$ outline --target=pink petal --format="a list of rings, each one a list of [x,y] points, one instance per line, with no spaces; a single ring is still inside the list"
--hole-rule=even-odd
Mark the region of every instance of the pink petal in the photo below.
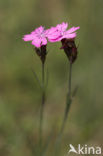
[[[52,27],[49,31],[48,29],[48,32],[46,36],[48,39],[53,39],[53,40],[59,37],[60,36],[60,32],[59,31],[58,32],[56,28]]]
[[[66,38],[69,39],[77,37],[76,36],[76,31],[75,33],[69,34],[65,34],[62,38],[62,39]]]
[[[69,24],[64,22],[61,24],[59,24],[56,26],[59,31],[65,31],[67,29],[68,25]]]
[[[37,38],[36,38],[32,41],[32,45],[33,45],[38,48],[41,47],[41,40]]]
[[[49,31],[49,30],[48,28],[47,31],[46,29],[44,33],[47,38]]]
[[[63,22],[62,24],[63,30],[66,30],[68,26],[68,23]]]
[[[67,32],[66,30],[67,33],[72,33],[77,30],[81,28],[79,27],[74,27],[70,28]]]
[[[39,27],[32,32],[34,33],[40,34],[44,31],[44,27],[41,26]]]
[[[54,40],[60,37],[60,34],[56,33],[58,34],[48,35],[47,38],[49,39],[53,39]]]
[[[56,42],[61,41],[61,38],[57,38],[55,39],[48,39],[50,43],[51,42]]]
[[[51,35],[57,31],[57,28],[56,27],[52,27],[49,29],[47,29],[47,34],[50,35]]]
[[[41,40],[41,44],[44,45],[48,44],[47,43],[47,39],[46,38],[42,38]]]
[[[33,35],[37,34],[35,32],[35,30],[30,33]]]
[[[30,41],[34,39],[34,36],[31,34],[26,34],[28,35],[24,35],[23,40],[26,41]]]

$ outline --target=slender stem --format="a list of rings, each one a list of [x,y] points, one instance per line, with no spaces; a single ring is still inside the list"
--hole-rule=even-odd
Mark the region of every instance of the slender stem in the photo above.
[[[56,152],[58,152],[58,148],[60,144],[62,137],[62,136],[65,126],[69,111],[71,103],[72,103],[71,94],[71,84],[72,70],[72,63],[70,63],[69,66],[69,76],[68,89],[67,98],[65,111],[63,120],[59,135],[58,136],[56,143]],[[57,153],[56,154],[57,156]]]
[[[42,65],[42,98],[41,103],[40,116],[40,151],[41,151],[42,147],[42,133],[43,129],[42,131],[43,127],[43,116],[45,101],[45,69],[44,71],[45,67],[43,62]],[[40,153],[41,153],[41,152],[40,152]]]
[[[71,85],[72,71],[72,63],[70,63],[69,66],[69,75],[68,88],[67,99],[66,103],[67,101],[66,105],[64,117],[61,129],[60,133],[62,136],[63,130],[64,132],[65,125],[69,111],[72,100],[71,99]]]
[[[71,96],[71,83],[72,71],[72,63],[70,61],[69,70],[69,79],[68,92],[68,96],[72,97]]]

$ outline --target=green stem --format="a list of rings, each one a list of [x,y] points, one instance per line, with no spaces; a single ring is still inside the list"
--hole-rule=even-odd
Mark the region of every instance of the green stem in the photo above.
[[[68,89],[67,98],[65,111],[63,120],[59,135],[58,136],[56,143],[56,151],[55,153],[56,153],[56,156],[57,154],[56,152],[57,152],[58,152],[58,148],[60,144],[62,137],[62,136],[65,126],[69,111],[71,103],[72,103],[71,94],[71,84],[72,70],[72,63],[70,63],[69,66],[69,76]]]
[[[72,63],[70,63],[69,68],[69,77],[68,88],[67,99],[66,103],[67,101],[66,105],[64,117],[61,129],[60,134],[62,135],[63,132],[65,127],[66,122],[68,115],[71,103],[72,102],[71,97],[71,84],[72,70]]]
[[[43,131],[43,116],[45,101],[45,72],[44,68],[45,70],[44,66],[45,68],[44,63],[42,63],[42,98],[41,103],[40,116],[40,152],[41,154],[42,144],[42,137],[43,133],[42,135]]]
[[[69,81],[68,92],[68,96],[71,97],[71,83],[72,71],[72,63],[70,61],[69,70]]]
[[[65,125],[67,118],[70,106],[71,102],[72,102],[71,99],[71,84],[72,70],[72,64],[70,61],[69,68],[69,76],[68,89],[67,100],[66,107],[65,111],[64,118],[61,129],[61,135],[63,133],[65,126]]]

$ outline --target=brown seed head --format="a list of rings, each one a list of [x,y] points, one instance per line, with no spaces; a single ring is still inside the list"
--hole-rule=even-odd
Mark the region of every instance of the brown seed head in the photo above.
[[[65,49],[64,50],[68,58],[71,63],[74,63],[75,59],[76,61],[77,55],[77,49],[74,39],[62,39],[61,42],[62,42],[62,46],[61,49]]]
[[[46,45],[42,45],[40,48],[36,48],[35,46],[35,50],[37,54],[40,58],[43,64],[45,63],[46,56],[47,54]]]

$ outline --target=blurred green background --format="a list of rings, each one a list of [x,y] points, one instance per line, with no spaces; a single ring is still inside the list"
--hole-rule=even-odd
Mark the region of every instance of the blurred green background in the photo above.
[[[78,60],[73,64],[72,85],[72,91],[78,85],[78,90],[71,107],[62,140],[59,156],[67,155],[70,143],[77,147],[78,144],[84,144],[102,147],[103,143],[103,41],[102,37],[103,31],[103,0],[42,0],[44,1],[36,0],[0,0],[0,156],[34,156],[38,155],[39,127],[39,117],[41,97],[41,91],[35,79],[31,69],[35,70],[41,80],[41,63],[34,50],[33,46],[29,43],[22,40],[23,35],[29,33],[37,27],[42,25],[48,28],[62,22],[69,22],[69,27],[74,26],[80,26],[76,41],[77,45],[79,45],[78,50]],[[49,74],[49,82],[47,90],[47,98],[44,118],[43,135],[43,140],[44,146],[48,138],[52,133],[52,137],[49,144],[46,156],[53,156],[53,146],[56,137],[59,131],[64,113],[67,90],[68,78],[68,61],[63,51],[59,49],[62,43],[48,43],[48,53],[46,63],[46,71],[48,68]]]

